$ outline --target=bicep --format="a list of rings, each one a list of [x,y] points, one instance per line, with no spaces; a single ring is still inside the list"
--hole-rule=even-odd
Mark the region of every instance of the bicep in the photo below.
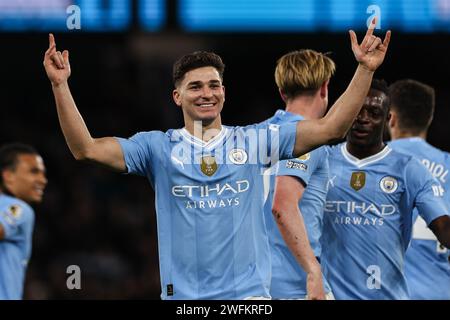
[[[88,160],[96,163],[106,167],[113,170],[120,172],[126,172],[126,166],[123,152],[119,142],[116,138],[112,137],[106,137],[94,139],[94,143],[91,151],[88,155]]]

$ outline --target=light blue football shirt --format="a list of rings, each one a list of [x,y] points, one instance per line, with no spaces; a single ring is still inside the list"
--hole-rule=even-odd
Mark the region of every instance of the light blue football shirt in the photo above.
[[[264,169],[279,158],[292,158],[296,131],[296,123],[282,125],[262,124],[243,127],[223,127],[214,138],[206,143],[189,134],[186,129],[170,130],[165,133],[156,131],[138,133],[129,139],[118,138],[123,151],[128,172],[147,177],[155,190],[162,294],[162,299],[242,299],[252,296],[269,297],[270,273],[270,252],[264,219],[263,176]]]
[[[439,191],[439,183],[420,162],[410,156],[395,151],[388,146],[378,153],[367,158],[359,160],[348,152],[345,143],[329,149],[330,178],[324,217],[324,227],[322,236],[323,252],[323,268],[336,299],[409,299],[404,270],[404,255],[411,238],[413,221],[412,212],[414,206],[428,224],[440,216],[448,214],[445,204]]]
[[[411,298],[418,299],[450,300],[450,260],[449,262],[450,251],[441,245],[438,241],[436,237],[428,227],[424,220],[414,210],[414,216],[415,220],[413,228],[412,241],[406,253],[405,266],[405,273]],[[432,146],[423,139],[416,137],[392,140],[389,144],[393,149],[414,156],[424,164],[436,179],[440,182],[444,189],[444,198],[448,207],[450,204],[450,181],[448,174],[450,167],[450,154],[440,150]]]
[[[0,241],[0,300],[12,299],[15,300],[22,299],[26,271],[28,262],[30,258],[32,249],[32,237],[34,225],[34,211],[30,206],[21,200],[4,194],[0,194],[0,223],[3,227],[5,231],[5,238]]]
[[[274,173],[278,176],[292,176],[302,180],[306,187],[299,205],[304,221],[310,243],[316,257],[320,259],[321,253],[320,239],[322,231],[323,210],[326,198],[328,178],[328,159],[326,147],[321,147],[298,158],[280,161],[272,168],[270,173]],[[306,286],[306,274],[290,251],[284,240],[272,215],[272,210],[275,182],[275,174],[267,174],[265,179],[269,179],[265,206],[265,214],[272,259],[272,279],[270,292],[273,299],[294,299],[305,298],[307,293]],[[278,110],[273,117],[267,120],[270,123],[278,124],[303,120],[301,116],[284,111]],[[326,292],[330,292],[329,285],[324,277],[323,281]]]

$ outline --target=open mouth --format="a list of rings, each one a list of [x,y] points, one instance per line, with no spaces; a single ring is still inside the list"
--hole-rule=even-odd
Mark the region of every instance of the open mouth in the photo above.
[[[208,102],[209,103],[204,103],[196,104],[197,107],[205,109],[210,108],[211,108],[215,107],[216,103]]]
[[[44,194],[44,187],[34,187],[33,189],[35,192],[36,193],[41,196]]]
[[[352,129],[352,134],[355,136],[360,138],[368,136],[370,132],[367,130],[363,130],[359,128],[354,128],[356,129]]]

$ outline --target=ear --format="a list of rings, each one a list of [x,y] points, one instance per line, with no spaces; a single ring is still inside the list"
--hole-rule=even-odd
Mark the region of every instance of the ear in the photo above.
[[[287,102],[287,98],[286,96],[280,88],[279,89],[279,93],[282,99],[285,103]]]
[[[323,98],[327,98],[328,96],[328,88],[329,80],[327,80],[321,85],[320,90],[320,97]]]
[[[173,92],[173,99],[176,105],[181,107],[181,99],[180,94],[178,90],[179,89],[174,89]]]
[[[225,100],[225,86],[223,85],[222,84],[223,96],[224,102]]]
[[[13,176],[13,171],[7,169],[2,172],[1,171],[2,179],[3,183],[5,186],[10,184],[12,180]]]
[[[397,116],[395,112],[396,111],[390,111],[387,117],[389,126],[389,128],[392,128],[397,126]]]

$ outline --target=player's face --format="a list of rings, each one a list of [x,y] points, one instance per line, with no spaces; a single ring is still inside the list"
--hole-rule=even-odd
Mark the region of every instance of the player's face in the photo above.
[[[182,81],[173,93],[174,100],[179,107],[180,105],[183,109],[184,116],[193,121],[203,121],[210,122],[215,120],[220,115],[225,99],[225,90],[218,72],[214,67],[202,67],[190,71],[186,73]]]
[[[347,137],[348,142],[360,146],[372,146],[382,142],[383,133],[387,118],[387,110],[382,106],[387,97],[383,92],[371,89],[360,112],[355,120]]]
[[[9,172],[6,179],[8,187],[8,189],[13,195],[22,200],[29,203],[37,203],[41,202],[47,182],[43,160],[39,155],[27,154],[18,155],[17,163],[15,169]]]

